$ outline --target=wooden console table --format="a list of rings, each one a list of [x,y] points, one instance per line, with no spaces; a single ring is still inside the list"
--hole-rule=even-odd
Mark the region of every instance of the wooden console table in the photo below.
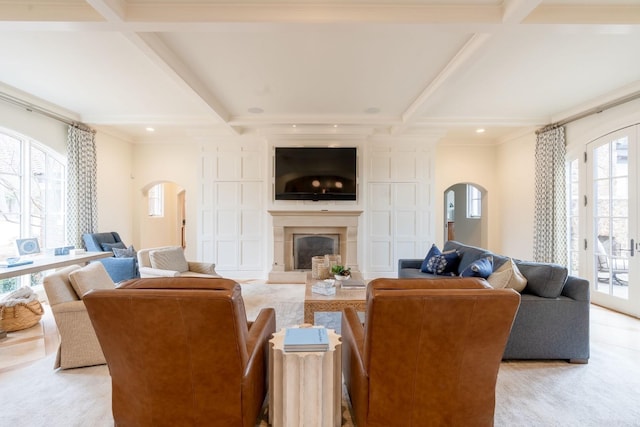
[[[79,264],[84,265],[91,261],[99,259],[113,256],[113,252],[85,252],[87,253],[76,255],[66,255],[52,256],[37,255],[29,258],[33,263],[12,267],[0,267],[0,280],[43,271],[68,266],[68,265]]]

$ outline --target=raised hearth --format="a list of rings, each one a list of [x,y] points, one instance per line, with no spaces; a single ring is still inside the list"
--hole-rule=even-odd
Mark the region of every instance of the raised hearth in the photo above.
[[[269,281],[281,283],[304,283],[307,270],[296,270],[294,266],[293,243],[294,235],[300,234],[315,235],[339,235],[339,253],[342,259],[342,263],[350,267],[353,272],[359,271],[357,250],[358,242],[358,231],[359,217],[363,211],[269,211],[273,218],[273,239],[274,245],[273,254],[274,258],[272,270],[269,274]]]

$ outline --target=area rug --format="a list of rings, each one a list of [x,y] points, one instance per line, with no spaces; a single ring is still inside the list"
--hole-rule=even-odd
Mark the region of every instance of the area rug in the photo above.
[[[637,340],[640,335],[640,322],[635,321],[628,327],[612,329],[617,334],[625,334],[619,339],[595,316],[592,309],[591,337],[591,357],[588,365],[574,365],[561,361],[533,361],[503,362],[500,368],[496,392],[495,427],[591,427],[602,426],[629,427],[640,426],[640,347]],[[24,368],[0,374],[0,426],[25,427],[45,426],[49,427],[114,426],[111,411],[111,386],[107,366],[101,366],[61,371],[53,371],[55,355],[51,355]],[[255,283],[242,285],[248,317],[256,316],[262,306],[275,307],[279,326],[300,323],[302,319],[304,285],[276,285]],[[343,398],[343,427],[353,427],[348,399]],[[268,413],[265,407],[257,426],[268,427]]]

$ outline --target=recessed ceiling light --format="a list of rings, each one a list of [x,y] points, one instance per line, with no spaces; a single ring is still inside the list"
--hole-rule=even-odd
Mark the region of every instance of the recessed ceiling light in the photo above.
[[[338,124],[334,124],[333,127],[336,128],[338,127]]]
[[[476,133],[484,133],[485,131],[485,129],[483,128],[478,128],[477,130],[476,128]]]
[[[295,128],[298,126],[295,124],[293,124],[292,127]]]
[[[260,114],[264,112],[264,110],[262,108],[258,107],[252,107],[248,109],[248,112],[254,114]]]
[[[363,111],[367,114],[377,114],[380,112],[380,108],[376,107],[370,107],[368,108],[367,108]]]
[[[146,127],[146,130],[149,132],[153,132],[156,130],[152,127]]]

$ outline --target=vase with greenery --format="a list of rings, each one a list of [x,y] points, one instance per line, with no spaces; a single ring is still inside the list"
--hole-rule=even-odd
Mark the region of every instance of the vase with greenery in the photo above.
[[[342,265],[333,265],[331,269],[331,272],[337,280],[345,280],[349,278],[350,276],[350,268],[346,267]]]

